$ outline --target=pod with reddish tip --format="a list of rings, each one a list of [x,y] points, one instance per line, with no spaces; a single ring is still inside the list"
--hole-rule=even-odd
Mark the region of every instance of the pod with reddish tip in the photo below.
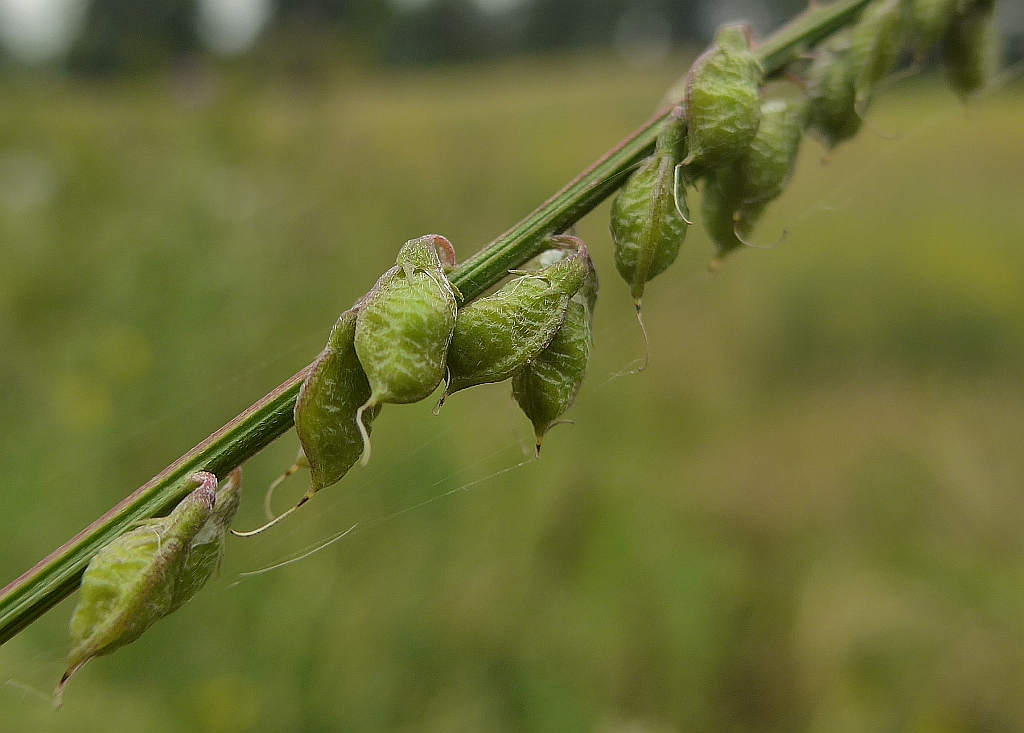
[[[685,97],[685,106],[688,119],[688,154],[683,163],[700,169],[720,167],[739,158],[756,133],[760,120],[759,88],[763,80],[763,71],[751,49],[751,32],[746,26],[726,25],[719,29],[713,46],[694,63],[688,75]]]
[[[632,298],[639,305],[647,282],[667,269],[675,260],[686,235],[688,213],[684,187],[677,185],[676,169],[682,158],[686,141],[686,123],[682,107],[676,107],[668,117],[659,136],[655,153],[633,173],[612,204],[610,230],[614,245],[614,260],[618,272],[630,287]]]
[[[83,573],[79,600],[70,622],[72,646],[67,667],[55,693],[58,705],[64,688],[73,674],[94,657],[108,654],[138,638],[157,621],[177,607],[179,584],[194,540],[209,520],[215,508],[217,492],[217,478],[210,473],[198,472],[190,479],[199,486],[185,497],[167,517],[147,520],[116,538],[96,553]]]
[[[223,484],[217,491],[213,510],[206,522],[192,540],[186,560],[179,575],[169,613],[174,611],[195,596],[215,573],[219,573],[225,549],[226,536],[241,502],[242,470],[238,468],[231,472]]]
[[[386,403],[410,403],[424,399],[437,387],[445,373],[445,359],[454,328],[457,308],[456,291],[447,278],[444,267],[454,265],[454,252],[448,240],[438,235],[428,235],[405,243],[399,253],[395,266],[382,276],[357,308],[353,342],[356,354],[369,382],[371,393],[366,403],[367,409]]]

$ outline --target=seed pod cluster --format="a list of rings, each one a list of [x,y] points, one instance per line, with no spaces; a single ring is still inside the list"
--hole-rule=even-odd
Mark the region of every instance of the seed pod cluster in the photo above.
[[[647,282],[666,270],[675,260],[686,235],[688,214],[684,188],[676,185],[679,179],[676,173],[681,162],[686,140],[685,111],[678,105],[668,117],[659,136],[655,152],[631,176],[612,204],[610,230],[614,245],[615,266],[622,277],[629,285],[634,302],[639,306]]]
[[[480,298],[459,310],[448,358],[448,381],[443,399],[456,392],[480,384],[504,381],[521,371],[552,341],[563,322],[570,300],[581,287],[593,267],[584,244],[574,237],[557,237],[554,241],[561,246],[572,248],[568,256],[536,272],[519,275],[490,296]]]
[[[795,168],[806,118],[806,103],[802,100],[769,99],[761,105],[761,123],[756,135],[742,157],[732,165],[715,170],[706,176],[702,204],[702,216],[705,227],[716,246],[718,259],[743,245],[766,208],[766,204],[780,196],[787,186]]]
[[[218,493],[216,477],[206,471],[193,474],[190,480],[199,486],[185,497],[168,516],[144,521],[108,544],[93,557],[83,574],[79,601],[70,620],[72,646],[66,670],[55,692],[57,705],[70,678],[92,658],[108,654],[138,638],[155,623],[193,597],[219,567],[225,534],[238,507],[241,476],[236,470]]]

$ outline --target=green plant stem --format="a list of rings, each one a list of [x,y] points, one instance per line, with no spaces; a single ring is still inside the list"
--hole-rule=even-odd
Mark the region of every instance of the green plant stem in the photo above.
[[[201,469],[222,477],[263,449],[293,426],[293,409],[298,390],[309,368],[303,369],[165,469],[81,532],[0,591],[0,644],[4,643],[76,589],[89,559],[100,549],[139,520],[167,514],[189,491],[188,476]],[[448,274],[467,300],[475,298],[543,250],[547,236],[563,231],[587,214],[624,183],[630,172],[652,151],[662,121],[670,109],[664,109],[524,219]],[[768,76],[775,74],[819,41],[853,21],[869,0],[838,0],[828,5],[809,9],[761,43],[755,51]]]

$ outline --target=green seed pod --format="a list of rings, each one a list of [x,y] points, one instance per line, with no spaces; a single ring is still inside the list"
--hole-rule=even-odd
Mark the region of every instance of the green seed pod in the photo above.
[[[593,284],[586,292],[584,286],[569,302],[563,322],[548,346],[544,349],[512,379],[513,396],[534,427],[536,438],[536,451],[539,458],[544,435],[574,403],[584,378],[592,341],[592,312],[597,290],[597,280],[595,271],[587,280]]]
[[[665,270],[675,261],[687,231],[688,212],[683,186],[676,186],[676,171],[685,142],[685,121],[683,108],[677,106],[666,121],[659,137],[655,153],[634,172],[613,202],[611,213],[610,230],[614,245],[615,266],[622,277],[629,285],[635,302],[639,307],[646,283]]]
[[[998,32],[994,22],[994,0],[960,0],[943,40],[943,59],[948,83],[959,96],[965,98],[987,86],[998,69],[1001,50]]]
[[[448,358],[448,383],[440,404],[450,395],[460,390],[480,384],[503,381],[517,373],[551,342],[564,318],[569,300],[580,288],[592,267],[585,245],[574,237],[563,236],[552,238],[564,246],[571,246],[575,251],[567,257],[537,272],[516,277],[490,296],[479,298],[459,310]]]
[[[688,118],[688,137],[689,153],[683,163],[704,168],[717,168],[740,157],[755,134],[760,120],[758,89],[763,80],[763,72],[751,49],[750,30],[743,26],[727,25],[719,29],[713,46],[694,63],[689,72],[685,100],[685,105]]]
[[[311,472],[311,485],[304,501],[318,491],[339,481],[359,459],[363,450],[362,434],[357,423],[357,411],[371,398],[371,388],[355,350],[355,340],[358,306],[342,314],[332,330],[326,347],[317,358],[299,392],[294,411],[296,431]],[[366,432],[370,433],[372,420],[379,410],[378,406],[363,412],[362,419]]]
[[[806,114],[805,102],[777,99],[764,101],[761,107],[762,119],[757,134],[743,157],[731,166],[714,171],[706,177],[702,210],[705,227],[717,247],[717,260],[743,244],[764,212],[767,203],[779,197],[788,185],[796,165]]]
[[[904,0],[877,0],[865,9],[853,30],[851,41],[851,53],[857,73],[855,84],[857,109],[863,114],[871,98],[875,85],[891,72],[897,61],[904,41]]]
[[[405,243],[399,253],[396,265],[381,277],[358,306],[354,338],[354,348],[370,385],[371,395],[357,412],[356,423],[362,433],[364,448],[362,461],[365,465],[369,458],[369,434],[362,419],[363,412],[385,403],[407,403],[419,401],[430,395],[444,377],[446,357],[455,325],[457,305],[455,289],[447,278],[443,267],[455,265],[454,251],[448,240],[438,235],[428,235]]]
[[[235,469],[228,476],[225,482],[217,491],[213,512],[192,540],[187,557],[175,588],[174,597],[168,613],[173,612],[193,597],[220,568],[225,549],[225,539],[235,515],[241,503],[241,488],[242,474],[241,469]]]
[[[205,526],[215,508],[217,480],[211,473],[199,472],[190,478],[200,486],[181,501],[169,515],[163,518],[146,520],[108,544],[93,557],[83,574],[80,597],[70,622],[72,645],[67,668],[55,693],[58,705],[63,690],[71,676],[92,658],[107,654],[132,641],[174,608],[178,585],[194,539]]]
[[[774,200],[782,194],[791,179],[795,169],[807,115],[807,106],[803,100],[769,99],[761,105],[761,124],[756,135],[747,151],[737,164],[739,168],[739,179],[743,186],[742,199],[745,207]]]
[[[910,32],[913,39],[915,51],[915,57],[918,62],[923,61],[931,50],[943,37],[949,28],[959,0],[909,0]]]
[[[765,211],[766,203],[746,204],[743,198],[743,188],[735,167],[717,170],[706,176],[701,204],[702,220],[705,228],[716,247],[716,255],[710,269],[716,269],[723,258],[734,250],[746,245],[746,240]]]
[[[839,34],[818,50],[809,73],[809,126],[829,149],[833,148],[840,143],[853,137],[860,129],[862,118],[857,106],[857,82],[858,72],[851,52],[849,34]]]

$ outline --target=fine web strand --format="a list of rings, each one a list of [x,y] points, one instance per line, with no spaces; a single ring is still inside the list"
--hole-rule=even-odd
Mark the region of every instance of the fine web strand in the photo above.
[[[462,468],[406,497],[389,505],[381,516],[369,520],[356,522],[344,530],[335,533],[287,556],[268,566],[252,571],[241,572],[229,587],[233,587],[245,580],[301,561],[332,545],[348,535],[383,525],[398,517],[426,506],[460,492],[467,492],[472,488],[535,462],[532,457],[490,472],[483,476],[461,484],[435,495],[420,499],[424,494],[473,468],[490,461],[495,457],[520,446],[519,441],[514,441],[493,452],[489,455]],[[411,499],[415,502],[404,507]]]

